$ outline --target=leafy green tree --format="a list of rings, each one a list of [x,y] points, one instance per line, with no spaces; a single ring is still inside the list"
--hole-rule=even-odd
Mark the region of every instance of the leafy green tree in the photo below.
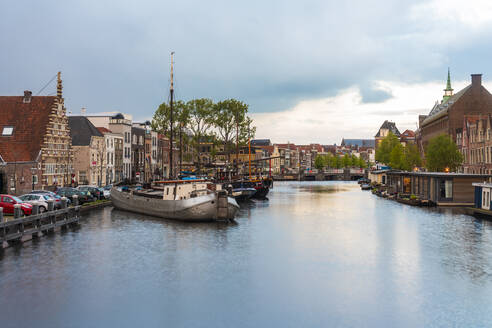
[[[200,99],[194,99],[187,102],[186,106],[189,112],[189,128],[193,135],[192,140],[195,150],[197,157],[197,164],[198,173],[200,173],[201,165],[201,158],[200,145],[203,140],[209,132],[214,122],[214,115],[213,110],[214,106],[212,100],[204,98]]]
[[[346,168],[350,166],[351,166],[352,160],[350,156],[346,153],[343,158],[342,163],[343,167]]]
[[[179,161],[181,164],[183,157],[183,150],[189,142],[188,134],[182,132],[189,126],[190,121],[189,118],[189,109],[183,101],[178,101],[174,103],[173,110],[173,137],[175,141],[178,136],[179,146]],[[170,138],[170,106],[166,103],[162,103],[155,112],[151,124],[153,130]]]
[[[394,147],[400,144],[398,137],[397,137],[391,132],[389,132],[389,133],[381,142],[376,151],[376,160],[381,163],[388,164],[390,163],[390,159],[391,153]]]
[[[343,167],[343,160],[341,156],[339,155],[338,154],[335,158],[335,166],[338,170],[339,169]]]
[[[213,111],[214,123],[214,127],[218,135],[218,137],[224,146],[224,150],[228,155],[229,162],[231,161],[232,143],[234,140],[238,144],[245,144],[249,138],[254,136],[256,128],[251,126],[252,121],[247,115],[248,105],[235,99],[226,99],[215,104]]]
[[[404,148],[399,142],[398,144],[394,146],[390,153],[390,159],[388,164],[394,169],[404,169],[403,164],[404,166]]]
[[[332,157],[331,153],[328,153],[323,156],[323,157],[325,165],[325,167],[329,167],[330,168],[332,167],[332,163],[331,159]]]
[[[422,165],[422,160],[417,145],[413,143],[409,143],[405,146],[404,151],[404,169],[409,171],[414,169],[416,167],[421,167]]]
[[[454,142],[450,136],[443,134],[433,138],[430,140],[426,150],[426,166],[429,171],[444,172],[447,168],[451,171],[455,171],[461,165],[463,161],[463,156]]]
[[[367,168],[367,164],[365,160],[361,157],[359,157],[358,160],[357,166],[360,168]]]
[[[352,154],[351,159],[351,166],[353,167],[357,167],[359,163],[359,157],[358,157],[354,154]]]
[[[322,170],[325,166],[325,161],[323,157],[324,156],[318,155],[315,158],[314,167],[319,170]]]

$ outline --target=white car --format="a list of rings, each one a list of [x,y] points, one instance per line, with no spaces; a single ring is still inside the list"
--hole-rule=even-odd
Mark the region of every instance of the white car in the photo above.
[[[52,197],[47,194],[26,194],[19,197],[19,198],[25,202],[31,204],[35,204],[35,203],[39,204],[39,212],[42,213],[46,211],[48,207],[48,206],[47,200],[53,199]]]

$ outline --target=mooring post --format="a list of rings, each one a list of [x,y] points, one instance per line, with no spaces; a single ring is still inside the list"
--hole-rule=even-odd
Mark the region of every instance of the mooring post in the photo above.
[[[61,200],[61,205],[63,209],[66,209],[67,207],[67,199],[66,197],[62,197]]]
[[[3,207],[0,207],[0,223],[3,223],[4,222]]]
[[[15,204],[14,207],[14,219],[17,219],[21,217],[22,216],[22,212],[21,205],[19,204]]]
[[[53,211],[54,209],[54,200],[50,199],[48,201],[47,199],[48,209],[46,210],[50,211]]]
[[[79,204],[78,195],[73,195],[73,204],[74,206],[78,206]]]
[[[32,215],[36,215],[39,214],[39,204],[40,203],[36,202],[32,204]]]

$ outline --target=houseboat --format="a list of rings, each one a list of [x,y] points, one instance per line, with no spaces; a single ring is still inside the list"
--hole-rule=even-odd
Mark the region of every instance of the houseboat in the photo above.
[[[388,177],[388,192],[400,195],[415,195],[421,200],[439,206],[473,206],[475,202],[474,200],[475,190],[472,184],[482,182],[491,176],[482,174],[455,173],[433,172],[413,172],[393,171],[387,173]]]
[[[482,183],[473,183],[474,191],[474,207],[467,208],[470,215],[474,215],[483,216],[487,216],[488,218],[492,218],[492,201],[491,197],[492,189],[492,183],[484,182]]]

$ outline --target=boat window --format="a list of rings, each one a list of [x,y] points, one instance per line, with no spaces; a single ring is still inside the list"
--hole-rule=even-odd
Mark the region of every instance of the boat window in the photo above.
[[[452,180],[448,180],[442,179],[439,184],[439,195],[441,199],[452,199],[453,195],[452,194],[452,189],[453,187]]]

